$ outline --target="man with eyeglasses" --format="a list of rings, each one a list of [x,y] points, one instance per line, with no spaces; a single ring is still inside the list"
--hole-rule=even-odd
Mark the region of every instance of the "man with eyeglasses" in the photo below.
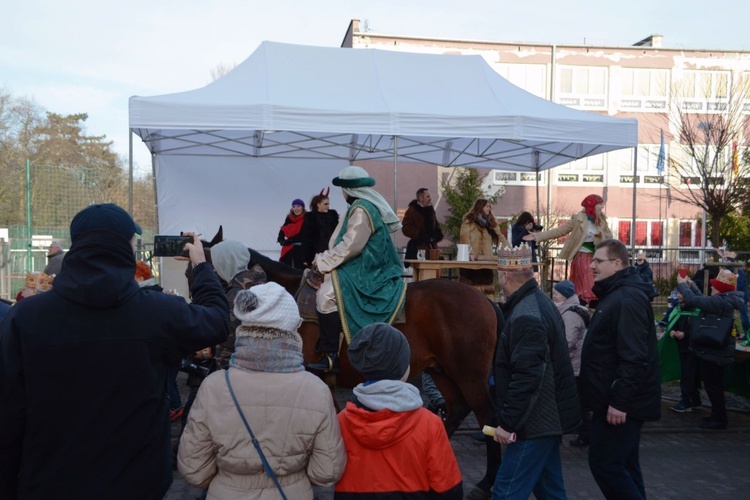
[[[646,493],[639,463],[640,433],[643,421],[659,420],[661,395],[660,374],[653,312],[649,299],[653,287],[641,279],[636,269],[630,265],[627,249],[619,240],[609,239],[598,243],[590,266],[595,282],[592,290],[599,300],[583,344],[580,376],[584,407],[593,411],[589,452],[589,466],[598,485],[606,498],[646,499]]]

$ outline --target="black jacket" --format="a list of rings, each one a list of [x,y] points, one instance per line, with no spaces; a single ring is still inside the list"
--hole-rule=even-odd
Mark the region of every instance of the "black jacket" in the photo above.
[[[437,221],[436,215],[433,205],[421,206],[415,198],[410,202],[402,221],[402,233],[410,239],[407,245],[405,259],[416,259],[418,250],[424,250],[437,248],[437,243],[443,240],[444,236]]]
[[[509,297],[503,308],[506,320],[498,345],[495,359],[496,415],[497,422],[505,431],[515,432],[520,440],[551,436],[557,436],[571,432],[580,424],[580,410],[574,374],[568,352],[563,320],[554,303],[539,289],[536,281],[531,279]]]
[[[660,419],[661,393],[660,372],[653,312],[649,299],[652,286],[644,282],[634,267],[628,267],[611,276],[595,283],[592,290],[599,299],[583,344],[580,376],[582,382],[584,406],[596,412],[606,413],[609,405],[626,413],[630,417],[644,421]]]
[[[743,293],[736,291],[727,292],[709,296],[705,296],[696,293],[684,283],[677,285],[678,292],[683,295],[683,300],[687,305],[699,308],[703,312],[714,313],[729,317],[734,318],[734,311],[740,309],[744,302]],[[735,348],[734,342],[730,342],[727,346],[709,346],[697,344],[690,338],[689,349],[702,359],[720,365],[729,365],[733,361]],[[697,316],[693,321],[701,321]]]
[[[13,307],[0,324],[0,498],[36,499],[162,499],[172,481],[166,376],[167,364],[174,350],[194,350],[223,341],[228,334],[229,318],[225,294],[209,263],[195,267],[191,306],[181,297],[140,289],[134,279],[135,261],[130,242],[110,231],[91,231],[78,237],[66,256],[52,291],[30,297]]]
[[[305,255],[304,262],[311,265],[316,254],[321,253],[329,249],[329,243],[335,229],[339,221],[339,215],[336,210],[330,210],[327,212],[311,211],[306,214],[305,221],[303,228],[304,232],[302,246]]]

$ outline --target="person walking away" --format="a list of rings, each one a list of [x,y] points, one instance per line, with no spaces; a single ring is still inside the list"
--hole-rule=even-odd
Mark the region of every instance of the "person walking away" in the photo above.
[[[47,258],[48,262],[43,271],[46,275],[56,275],[60,273],[62,266],[62,262],[64,258],[64,254],[62,246],[59,240],[53,240],[48,248]]]
[[[310,212],[307,212],[305,226],[305,236],[302,247],[305,254],[304,263],[305,267],[311,267],[316,254],[321,253],[328,250],[330,240],[339,221],[339,215],[336,210],[330,209],[330,200],[329,195],[330,187],[324,194],[323,190],[317,195],[313,197],[310,203]]]
[[[208,376],[200,388],[181,439],[178,454],[178,470],[191,485],[208,489],[208,499],[242,498],[253,499],[279,498],[280,494],[266,470],[266,463],[288,499],[313,499],[312,485],[332,486],[342,475],[347,460],[331,393],[325,383],[314,375],[305,371],[302,362],[302,339],[296,331],[302,322],[294,298],[277,283],[267,282],[236,294],[233,313],[242,322],[236,332],[235,351],[228,370],[220,370]],[[255,436],[265,459],[259,453],[250,432]]]
[[[533,276],[530,247],[524,245],[520,248],[500,250],[498,258],[498,280],[507,298],[502,308],[507,318],[497,346],[494,367],[494,375],[496,386],[496,420],[495,441],[507,445],[493,488],[493,499],[527,499],[533,491],[536,498],[566,499],[559,448],[562,436],[575,430],[580,425],[580,411],[573,370],[566,343],[563,321],[555,305],[539,288]]]
[[[704,387],[711,403],[711,414],[699,425],[705,429],[726,429],[728,424],[723,382],[726,367],[732,363],[734,356],[735,344],[733,336],[727,332],[717,332],[718,337],[709,343],[705,343],[695,338],[695,328],[690,343],[690,348],[702,362]],[[712,295],[707,297],[696,294],[688,285],[688,278],[677,277],[678,292],[684,296],[684,304],[701,309],[701,315],[708,313],[731,319],[728,321],[733,328],[735,310],[739,310],[743,303],[743,295],[736,291],[737,276],[731,271],[727,269],[721,269],[715,279],[710,280]],[[700,322],[702,316],[698,316],[693,321]]]
[[[305,365],[308,369],[323,372],[339,373],[340,368],[338,357],[340,331],[349,342],[353,335],[367,325],[374,322],[385,322],[391,324],[397,319],[404,306],[406,289],[402,276],[403,267],[390,235],[401,227],[399,220],[384,198],[372,188],[376,181],[361,167],[352,165],[343,169],[332,182],[336,186],[340,186],[349,207],[345,216],[336,229],[330,243],[330,249],[317,255],[313,264],[325,277],[316,295],[316,309],[318,313],[320,332],[320,349],[323,354],[319,360]]]
[[[407,244],[405,258],[408,259],[416,259],[418,250],[428,250],[438,248],[438,243],[443,240],[443,234],[438,222],[434,208],[431,203],[431,196],[428,188],[419,188],[416,193],[416,198],[410,202],[402,221],[402,232],[409,240]],[[405,267],[409,266],[408,262]]]
[[[598,243],[590,264],[594,280],[593,292],[599,301],[583,343],[580,374],[584,405],[593,411],[589,449],[589,468],[605,498],[645,499],[646,495],[639,459],[639,447],[642,422],[660,419],[661,395],[660,374],[653,311],[649,300],[650,286],[643,281],[631,265],[626,246],[618,240],[608,239]]]
[[[305,251],[303,247],[305,216],[305,203],[300,199],[296,199],[292,201],[292,207],[286,217],[284,222],[278,234],[277,241],[282,247],[279,261],[291,267],[298,269],[304,269]]]
[[[462,477],[442,420],[424,408],[417,388],[405,382],[409,375],[410,348],[403,334],[386,323],[374,323],[367,326],[355,335],[348,349],[348,356],[353,368],[363,374],[367,381],[354,387],[352,399],[338,416],[347,456],[347,464],[343,475],[335,487],[335,499],[342,500],[381,498],[434,498],[459,500],[463,498]]]
[[[190,351],[225,340],[230,325],[225,295],[211,265],[206,263],[200,240],[192,233],[193,242],[185,245],[193,265],[192,304],[180,297],[140,290],[135,280],[134,236],[142,231],[125,210],[115,204],[99,204],[86,207],[75,216],[70,224],[71,246],[51,291],[15,305],[0,324],[0,419],[4,431],[0,437],[0,482],[4,498],[43,499],[55,498],[98,499],[162,499],[172,482],[168,401],[166,390],[167,356],[175,351]]]
[[[592,289],[594,282],[589,266],[597,244],[601,241],[614,237],[608,225],[606,216],[602,213],[604,202],[602,197],[592,193],[581,202],[582,211],[573,215],[567,223],[560,227],[534,233],[524,236],[523,240],[540,242],[569,235],[558,257],[565,259],[570,262],[570,274],[569,278],[575,285],[575,290],[584,305],[596,299]]]
[[[569,355],[573,369],[582,411],[582,423],[577,437],[569,442],[570,446],[579,447],[589,446],[591,413],[584,408],[581,398],[581,382],[580,375],[581,351],[586,331],[590,323],[590,314],[589,310],[580,305],[579,297],[575,294],[574,285],[570,280],[563,280],[554,285],[553,289],[552,298],[563,319]]]

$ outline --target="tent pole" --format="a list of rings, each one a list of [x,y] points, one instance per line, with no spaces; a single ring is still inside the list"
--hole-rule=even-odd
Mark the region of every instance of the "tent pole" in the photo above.
[[[534,150],[534,169],[535,173],[536,195],[536,215],[537,223],[540,219],[541,214],[540,211],[540,183],[539,176],[540,172],[539,167],[539,151]]]
[[[132,129],[129,128],[129,189],[128,212],[132,218],[133,214],[133,172],[134,174],[133,165],[133,136]]]
[[[632,219],[630,232],[631,246],[631,252],[634,257],[635,255],[635,236],[636,214],[636,210],[637,202],[636,204],[637,192],[637,178],[638,148],[637,144],[633,149],[633,155],[634,159],[633,161],[634,167],[633,184],[632,207]]]
[[[394,176],[393,183],[393,210],[397,215],[397,207],[398,203],[397,198],[397,168],[398,146],[398,136],[393,136],[394,151],[393,160],[393,170]],[[397,237],[397,233],[395,230],[392,234],[394,245],[396,244]]]
[[[393,168],[394,177],[393,196],[393,207],[395,213],[397,210],[397,168],[398,146],[398,137],[394,135],[393,140],[394,145]]]

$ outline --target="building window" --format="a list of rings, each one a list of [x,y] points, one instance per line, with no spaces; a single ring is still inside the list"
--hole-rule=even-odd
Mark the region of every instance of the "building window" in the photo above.
[[[667,109],[668,70],[662,69],[622,68],[621,73],[621,94],[620,109],[647,111],[649,110],[662,111]]]
[[[685,70],[679,89],[679,94],[683,110],[690,112],[725,112],[728,108],[728,97],[730,82],[730,71]]]
[[[515,85],[525,90],[530,93],[542,98],[547,98],[546,69],[545,65],[535,64],[495,64],[495,70],[503,77]]]
[[[680,221],[679,226],[679,247],[697,247],[701,246],[702,238],[702,227],[699,221],[692,220],[688,221]]]
[[[635,245],[642,247],[657,247],[663,245],[663,239],[662,222],[654,220],[636,220],[635,229]],[[630,230],[632,221],[621,220],[618,224],[618,239],[627,246],[631,245]]]
[[[573,107],[587,109],[607,109],[607,67],[569,67],[561,66],[558,73],[557,96],[557,101],[562,104]]]
[[[545,183],[543,181],[544,177],[541,173],[529,172],[513,172],[497,170],[494,170],[492,176],[493,184],[498,185],[506,185],[508,184],[523,185],[535,184],[538,176],[540,185]]]
[[[556,168],[557,182],[561,183],[598,184],[603,184],[605,181],[604,170],[605,172],[605,162],[606,154],[600,154],[576,160],[560,166]]]
[[[631,221],[619,221],[618,230],[618,239],[622,242],[627,246],[631,245],[630,233]]]

